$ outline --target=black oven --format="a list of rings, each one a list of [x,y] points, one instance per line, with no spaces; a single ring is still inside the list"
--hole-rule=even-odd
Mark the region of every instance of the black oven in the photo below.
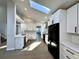
[[[55,23],[57,24],[53,24],[48,27],[48,42],[49,40],[50,44],[48,44],[48,49],[51,54],[52,54],[55,59],[59,59],[59,23]],[[52,45],[52,43],[56,44],[56,46]]]

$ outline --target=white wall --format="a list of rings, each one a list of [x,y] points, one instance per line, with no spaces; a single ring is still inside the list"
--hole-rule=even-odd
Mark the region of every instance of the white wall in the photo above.
[[[0,6],[0,33],[2,33],[2,34],[6,39],[7,35],[7,8],[4,6]]]

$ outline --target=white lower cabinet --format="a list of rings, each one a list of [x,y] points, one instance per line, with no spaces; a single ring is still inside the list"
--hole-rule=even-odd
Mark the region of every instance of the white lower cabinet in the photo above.
[[[79,53],[76,52],[69,48],[65,47],[63,47],[64,51],[64,59],[79,59]]]
[[[15,49],[23,49],[24,45],[24,37],[15,37]]]

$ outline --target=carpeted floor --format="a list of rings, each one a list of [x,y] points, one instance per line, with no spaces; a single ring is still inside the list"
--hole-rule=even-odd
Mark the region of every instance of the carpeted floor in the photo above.
[[[23,51],[19,50],[11,51],[7,51],[4,49],[0,49],[0,59],[54,59],[48,51],[48,49],[46,45],[42,42],[39,46],[32,51],[28,52],[30,51]]]

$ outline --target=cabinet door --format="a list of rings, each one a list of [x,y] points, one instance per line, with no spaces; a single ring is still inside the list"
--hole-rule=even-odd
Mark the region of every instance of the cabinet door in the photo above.
[[[78,4],[78,35],[79,33],[79,2]]]
[[[70,33],[75,33],[77,28],[77,4],[73,6],[67,10],[67,32]]]
[[[53,24],[54,16],[53,14],[49,19],[50,19],[48,22],[48,26],[52,25]]]
[[[53,14],[53,23],[56,24],[54,23],[59,23],[60,18],[59,20],[60,16],[60,12],[62,11],[59,10],[57,11]]]
[[[48,22],[48,26],[52,25],[52,20],[49,20]]]
[[[16,37],[15,40],[15,49],[23,49],[24,45],[24,37]]]

